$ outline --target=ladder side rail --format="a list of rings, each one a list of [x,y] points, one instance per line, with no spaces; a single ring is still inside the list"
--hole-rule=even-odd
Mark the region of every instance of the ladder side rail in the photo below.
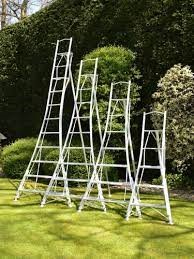
[[[131,115],[131,101],[129,98],[128,112],[129,116],[128,114],[129,117],[128,124],[129,122],[128,131],[129,144],[130,150],[131,158],[133,170],[134,176],[135,178],[136,172],[135,160],[134,156],[133,147],[131,135],[131,129],[130,131],[131,125],[130,121]]]
[[[68,78],[68,74],[72,73],[71,72],[71,67],[72,57],[71,52],[72,42],[72,38],[70,38],[69,47],[68,46],[68,51],[66,59],[67,59],[65,72],[64,76],[63,89],[64,90],[62,93],[60,105],[59,118],[59,152],[59,158],[62,162],[63,160],[62,154],[63,144],[62,136],[63,126],[63,119],[62,121],[63,115],[63,111],[65,95],[67,86],[69,82]],[[71,79],[72,81],[73,83],[73,79]]]
[[[93,109],[92,105],[90,105],[90,117],[89,121],[90,133],[90,138],[91,154],[92,158],[93,168],[95,167],[94,148],[93,143],[93,136],[92,132],[93,120]],[[97,72],[98,58],[96,58],[95,63],[94,74],[92,82],[92,87],[91,100],[91,104],[92,104],[94,100],[94,90],[96,82],[95,83]],[[101,186],[101,183],[100,183],[98,174],[97,173],[95,179],[96,177],[98,192],[99,198],[103,200],[104,199]],[[105,212],[106,210],[105,204],[102,200],[102,206],[104,210]]]
[[[126,220],[128,220],[131,215],[132,209],[132,205],[135,200],[135,195],[138,194],[139,196],[139,193],[137,193],[137,188],[139,176],[140,171],[141,167],[142,158],[143,154],[144,136],[145,126],[145,117],[146,115],[144,111],[143,115],[142,130],[141,136],[141,140],[140,151],[138,164],[135,178],[134,184],[132,188],[132,195],[131,195],[127,210],[126,216]]]
[[[134,201],[137,202],[136,192],[134,188],[134,182],[132,178],[130,165],[129,156],[129,140],[128,136],[129,128],[128,130],[129,124],[129,115],[130,117],[129,111],[130,93],[131,81],[129,81],[128,84],[127,99],[126,106],[124,112],[125,110],[125,138],[126,156],[127,170],[130,183],[132,191],[131,197],[133,196]],[[140,208],[138,205],[136,208],[137,213],[140,218],[141,215]]]
[[[162,154],[161,158],[162,166],[161,171],[162,179],[162,183],[164,188],[163,189],[165,200],[167,216],[169,221],[169,224],[173,224],[172,216],[171,211],[169,199],[169,195],[167,186],[166,173],[165,156],[166,149],[165,146],[165,142],[166,120],[166,110],[164,113],[163,123],[162,138]]]

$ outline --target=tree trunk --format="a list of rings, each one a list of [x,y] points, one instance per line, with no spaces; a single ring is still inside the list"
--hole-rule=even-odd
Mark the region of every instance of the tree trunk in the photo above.
[[[1,0],[2,9],[1,12],[1,29],[5,27],[6,23],[6,19],[7,13],[6,14],[7,4],[7,0]]]
[[[21,5],[21,20],[25,18],[26,16],[27,18],[27,12],[29,0],[23,0],[22,4]]]

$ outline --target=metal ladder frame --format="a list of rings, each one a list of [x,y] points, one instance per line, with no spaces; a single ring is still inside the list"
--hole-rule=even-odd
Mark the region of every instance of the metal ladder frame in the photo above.
[[[39,172],[40,168],[40,164],[45,163],[51,163],[55,164],[58,161],[51,161],[41,160],[42,154],[42,149],[47,148],[51,148],[51,149],[55,148],[59,149],[59,157],[61,153],[63,145],[63,130],[62,126],[63,118],[63,112],[64,102],[66,90],[69,84],[73,84],[71,72],[71,67],[72,59],[73,55],[71,51],[72,43],[72,38],[66,38],[61,40],[57,40],[54,57],[48,94],[46,107],[44,116],[42,124],[36,144],[30,161],[27,168],[21,181],[18,189],[16,193],[15,200],[20,198],[21,193],[25,192],[30,193],[44,193],[44,191],[37,189],[37,185],[38,179],[48,179],[52,176],[40,175]],[[46,135],[50,135],[52,134],[58,136],[58,140],[59,146],[44,146],[44,142]],[[49,126],[49,121],[58,120],[58,132],[47,132],[48,124]],[[35,187],[32,189],[25,189],[25,184],[30,178],[35,178]],[[59,107],[59,113],[58,117],[54,118],[51,117],[52,109],[57,106]],[[66,52],[59,53],[58,51],[62,44],[66,43],[68,44],[68,48]],[[53,103],[55,94],[61,94],[60,103]],[[56,91],[58,81],[62,80],[62,89]],[[58,74],[60,68],[64,69],[64,75],[59,77]],[[60,64],[65,57],[66,65],[60,65]],[[32,172],[34,167],[37,163],[37,168],[36,173]],[[58,56],[59,60],[57,61]]]
[[[48,197],[58,197],[66,199],[69,206],[71,206],[71,198],[81,199],[81,196],[77,195],[70,194],[68,186],[68,182],[78,182],[87,183],[89,180],[91,167],[93,171],[95,160],[94,150],[93,143],[93,133],[92,129],[93,125],[93,116],[94,110],[96,111],[97,121],[100,139],[102,139],[98,107],[97,104],[97,99],[96,95],[98,78],[97,73],[98,58],[94,59],[82,60],[80,64],[76,94],[73,89],[74,107],[68,131],[63,148],[62,156],[56,167],[52,177],[42,200],[41,204],[42,208],[46,203]],[[80,179],[78,178],[74,179],[68,178],[68,174],[70,173],[68,167],[71,165],[80,165],[85,166],[88,173],[88,179]],[[81,105],[85,104],[86,102],[82,100],[82,91],[91,90],[89,103],[90,105],[90,110],[88,118],[80,116]],[[76,162],[69,162],[69,151],[73,149],[76,150],[82,150],[84,155],[84,163]],[[92,74],[82,74],[83,64],[87,62],[94,62],[94,69]],[[72,139],[74,134],[79,134],[81,141],[81,147],[71,147]],[[51,189],[56,185],[59,180],[64,181],[64,187],[62,192],[52,192]],[[82,119],[89,119],[89,132],[83,132],[81,122]],[[84,142],[83,134],[89,134],[90,146],[87,148]],[[85,84],[88,77],[91,81],[91,88],[85,89]],[[86,149],[90,149],[90,161],[88,161],[86,154]],[[78,122],[78,132],[75,131],[75,126]],[[63,177],[60,177],[61,168],[63,172]],[[81,81],[83,77],[83,84]]]
[[[97,201],[101,202],[102,207],[105,213],[106,211],[106,207],[105,203],[107,202],[120,203],[118,204],[126,203],[126,201],[122,201],[110,199],[105,199],[103,196],[102,184],[113,185],[119,185],[123,184],[119,182],[103,181],[102,182],[100,174],[102,171],[103,167],[109,167],[116,168],[114,167],[122,168],[126,168],[126,182],[129,178],[129,185],[132,190],[133,183],[133,179],[131,173],[130,162],[129,158],[131,154],[131,159],[133,170],[135,175],[135,165],[132,144],[130,129],[130,91],[131,81],[128,82],[122,82],[112,83],[111,85],[109,101],[107,117],[104,134],[103,135],[102,143],[100,149],[91,178],[88,184],[84,195],[80,203],[78,211],[80,212],[83,208],[86,201]],[[126,164],[107,164],[103,163],[106,149],[122,150],[125,151],[126,157]],[[115,112],[116,106],[120,101],[123,105],[124,109],[124,119],[125,121],[124,130],[120,131],[112,131],[112,118]],[[108,147],[109,142],[111,134],[116,132],[120,133],[124,133],[125,141],[125,147],[121,149],[120,147],[116,148],[117,147]],[[126,99],[113,98],[113,88],[118,87],[119,83],[120,85],[127,84],[128,87]],[[90,197],[90,193],[92,189],[94,184],[96,184],[98,192],[98,197]],[[116,102],[114,107],[112,113],[111,112],[112,102]],[[137,212],[139,216],[140,212],[138,207]],[[120,114],[116,116],[122,116]],[[107,129],[110,127],[110,130]]]
[[[166,110],[163,114],[163,112],[151,111],[153,112],[143,113],[142,132],[141,139],[141,143],[139,159],[135,181],[133,188],[133,194],[138,192],[138,196],[140,192],[140,188],[143,187],[159,189],[163,189],[165,204],[141,203],[139,196],[137,201],[134,201],[134,196],[132,195],[129,203],[126,216],[127,221],[131,215],[131,213],[133,206],[144,207],[149,207],[158,209],[166,208],[167,217],[169,224],[173,224],[170,205],[166,177],[165,153],[166,149],[165,144],[165,140],[166,118]],[[144,169],[159,170],[161,174],[162,180],[162,185],[144,184],[142,183],[142,179],[144,174]],[[145,129],[146,125],[146,115],[158,115],[163,116],[163,128],[158,130],[154,129]],[[156,150],[158,154],[159,165],[146,165],[146,150]],[[148,147],[149,139],[152,134],[156,142],[157,147]],[[146,133],[148,135],[145,137]],[[160,214],[164,216],[161,212]],[[161,137],[160,135],[161,132]]]

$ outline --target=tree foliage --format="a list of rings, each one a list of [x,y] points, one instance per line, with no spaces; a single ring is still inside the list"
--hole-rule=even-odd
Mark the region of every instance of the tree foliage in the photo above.
[[[191,70],[189,66],[182,66],[179,64],[174,66],[168,70],[164,77],[159,80],[157,91],[153,94],[154,104],[154,109],[159,110],[167,109],[167,151],[168,157],[179,169],[184,170],[194,169],[194,102],[194,75]],[[154,120],[154,123],[157,127],[158,121]]]

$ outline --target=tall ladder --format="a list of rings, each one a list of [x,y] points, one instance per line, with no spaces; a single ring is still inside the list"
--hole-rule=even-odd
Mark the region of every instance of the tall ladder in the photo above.
[[[133,194],[138,193],[138,200],[135,201],[134,196],[132,194],[129,204],[126,217],[127,221],[130,216],[133,206],[144,207],[149,207],[157,209],[166,209],[167,217],[169,224],[173,224],[169,199],[167,184],[166,177],[165,154],[166,149],[165,144],[165,139],[166,117],[166,110],[163,114],[163,112],[152,111],[147,113],[144,112],[143,116],[142,131],[141,142],[140,153],[137,171],[135,181],[133,188]],[[141,188],[162,190],[164,195],[164,199],[165,203],[164,204],[144,203],[140,200],[140,192]],[[159,170],[161,175],[162,180],[162,184],[160,185],[147,184],[143,182],[143,177],[146,172],[145,169],[149,172],[153,170]],[[146,119],[148,119],[148,116],[154,116],[160,124],[162,128],[156,129],[147,129],[146,124]],[[156,165],[152,165],[148,164],[148,158],[147,156],[148,152],[152,152],[155,151],[157,156],[158,164]],[[164,215],[160,211],[160,214]]]
[[[39,189],[38,180],[43,179],[48,179],[52,176],[44,175],[40,174],[42,164],[54,164],[59,161],[49,161],[44,158],[44,151],[57,149],[59,152],[59,157],[62,152],[63,142],[63,111],[65,95],[68,86],[73,84],[71,72],[71,67],[72,59],[73,55],[71,51],[72,43],[72,38],[66,38],[68,39],[57,40],[53,63],[49,89],[48,94],[46,108],[42,124],[36,144],[35,148],[30,161],[16,193],[15,200],[17,200],[23,192],[44,193],[41,186]],[[54,137],[54,139],[58,145],[48,144],[47,138]],[[27,188],[29,184],[30,181],[30,188]],[[33,182],[29,180],[36,180]]]
[[[106,211],[106,207],[105,203],[107,202],[120,203],[118,204],[126,203],[125,199],[121,200],[108,198],[104,198],[103,192],[102,185],[119,186],[125,185],[125,189],[126,187],[132,188],[133,182],[131,171],[131,163],[135,175],[135,167],[130,128],[130,91],[131,81],[127,82],[119,82],[111,84],[107,118],[104,132],[102,142],[92,175],[84,195],[80,203],[79,212],[82,210],[86,201],[96,201],[100,202],[104,211]],[[104,171],[102,171],[108,167],[114,169],[124,169],[126,173],[126,182],[110,181],[103,179],[102,175]],[[118,164],[111,163],[106,161],[106,153],[107,151],[111,152],[116,151],[122,151],[125,158],[125,162]],[[124,142],[123,146],[117,147],[112,140],[119,137],[124,137]],[[91,195],[91,192],[95,184],[97,186],[98,196]],[[117,122],[119,118],[119,124],[115,125],[115,118]],[[139,208],[137,213],[140,214]]]
[[[71,206],[71,198],[76,198],[80,199],[82,197],[75,194],[71,194],[69,190],[68,183],[70,182],[83,183],[87,183],[90,177],[91,170],[93,171],[94,164],[95,160],[94,148],[93,143],[93,121],[94,113],[96,112],[97,125],[99,133],[101,139],[101,134],[99,116],[97,104],[96,92],[97,88],[97,72],[98,58],[94,59],[82,60],[80,64],[77,87],[76,92],[77,93],[73,92],[74,100],[74,107],[71,120],[65,142],[63,148],[62,156],[62,160],[58,162],[54,172],[47,189],[42,200],[41,206],[44,206],[47,201],[48,197],[54,198],[58,198],[67,200],[68,205]],[[85,171],[86,175],[84,177],[84,168],[83,171],[83,176],[81,176],[74,178],[71,177],[71,170],[73,166],[85,167]],[[82,161],[72,160],[72,152],[76,150],[81,152],[82,156]],[[62,190],[58,188],[58,182],[63,181],[63,186]],[[79,137],[79,143],[74,144],[74,138],[76,138]],[[93,67],[93,70],[88,71],[88,65]],[[85,114],[87,110],[88,114]]]

